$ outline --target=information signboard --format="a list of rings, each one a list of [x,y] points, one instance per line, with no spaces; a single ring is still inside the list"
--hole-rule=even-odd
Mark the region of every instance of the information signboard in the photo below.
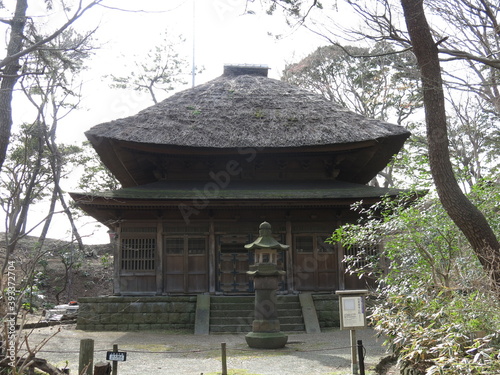
[[[339,297],[340,327],[342,329],[348,329],[353,330],[361,328],[366,328],[366,321],[365,298],[369,291],[367,290],[339,290],[335,292]]]
[[[341,329],[349,329],[366,328],[366,322],[365,305],[364,296],[340,296],[341,316]]]
[[[126,361],[126,352],[114,352],[108,351],[106,355],[106,360],[113,361]]]

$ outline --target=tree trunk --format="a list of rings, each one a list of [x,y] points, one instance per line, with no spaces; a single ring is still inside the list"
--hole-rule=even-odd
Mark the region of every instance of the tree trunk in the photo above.
[[[21,232],[24,227],[30,207],[30,203],[34,187],[35,187],[38,175],[39,175],[42,161],[43,145],[42,143],[43,139],[39,137],[38,140],[38,154],[33,166],[29,183],[26,189],[25,197],[20,208],[20,212],[15,223],[13,230],[6,233],[6,246],[5,257],[3,258],[0,273],[4,275],[11,256],[15,250],[18,242],[23,235]],[[6,279],[0,277],[0,291],[4,290]],[[37,124],[39,133],[41,124]]]
[[[60,185],[61,173],[63,166],[63,158],[59,149],[59,147],[56,141],[56,131],[58,123],[57,115],[58,109],[56,103],[52,100],[53,110],[53,115],[54,117],[50,132],[45,134],[45,138],[46,144],[51,153],[50,162],[53,175],[55,197],[54,195],[53,198],[58,199],[68,219],[72,229],[72,242],[74,237],[78,244],[79,251],[84,251],[84,244],[74,220],[73,215],[68,205],[65,200],[63,191]]]
[[[111,374],[111,364],[108,362],[99,362],[94,365],[94,374],[92,375],[106,375]]]
[[[12,123],[12,96],[14,87],[18,80],[18,72],[20,67],[18,58],[9,62],[3,69],[1,73],[0,94],[0,171],[5,160],[10,138]],[[7,49],[7,56],[12,56],[18,53],[22,50],[23,42],[23,34],[26,21],[26,13],[28,5],[26,0],[17,0],[14,17],[10,22],[11,29],[10,38]]]
[[[450,217],[464,234],[478,257],[480,262],[495,286],[500,290],[500,246],[499,242],[484,216],[467,198],[462,192],[454,175],[449,153],[445,104],[437,45],[434,41],[423,8],[423,0],[401,0],[407,27],[420,71],[423,85],[423,95],[429,152],[430,168],[440,201]]]

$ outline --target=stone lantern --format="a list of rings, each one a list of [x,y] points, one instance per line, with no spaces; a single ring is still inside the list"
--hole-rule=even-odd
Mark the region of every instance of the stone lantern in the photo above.
[[[290,247],[277,242],[272,235],[271,226],[268,222],[263,222],[259,227],[259,236],[253,243],[245,245],[245,248],[255,253],[255,261],[247,273],[253,278],[255,291],[255,318],[252,325],[252,332],[248,333],[245,338],[248,345],[254,348],[272,349],[281,348],[286,345],[288,338],[284,333],[280,331],[280,323],[277,314],[276,297],[279,281],[285,273],[277,268],[277,258],[279,250],[286,250]]]

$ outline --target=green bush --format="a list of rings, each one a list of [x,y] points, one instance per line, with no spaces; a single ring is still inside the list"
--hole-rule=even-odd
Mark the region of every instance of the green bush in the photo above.
[[[500,318],[498,313],[500,306],[497,300],[492,300],[491,295],[474,292],[469,294],[458,291],[447,291],[433,292],[421,287],[416,287],[410,293],[396,294],[397,288],[387,286],[380,294],[380,301],[375,307],[370,318],[376,329],[386,337],[386,341],[403,366],[410,366],[421,370],[427,374],[500,374]]]
[[[344,247],[355,246],[359,249],[368,248],[370,244],[382,245],[383,251],[367,260],[363,250],[345,259],[347,270],[352,273],[376,275],[378,280],[377,300],[370,318],[375,328],[386,337],[386,343],[394,352],[403,366],[411,366],[426,374],[500,374],[500,309],[499,292],[495,289],[463,235],[445,213],[437,198],[429,197],[411,203],[411,195],[397,200],[385,200],[368,209],[359,204],[355,207],[363,217],[358,224],[344,226],[333,233],[331,241],[341,243]],[[491,226],[498,233],[499,227],[498,202],[500,198],[499,184],[485,182],[480,184],[470,193],[470,197],[488,218]]]

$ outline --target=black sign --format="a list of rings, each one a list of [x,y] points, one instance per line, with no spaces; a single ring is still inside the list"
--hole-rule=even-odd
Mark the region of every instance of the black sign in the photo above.
[[[110,352],[108,351],[106,355],[106,360],[115,361],[126,361],[126,352]]]

